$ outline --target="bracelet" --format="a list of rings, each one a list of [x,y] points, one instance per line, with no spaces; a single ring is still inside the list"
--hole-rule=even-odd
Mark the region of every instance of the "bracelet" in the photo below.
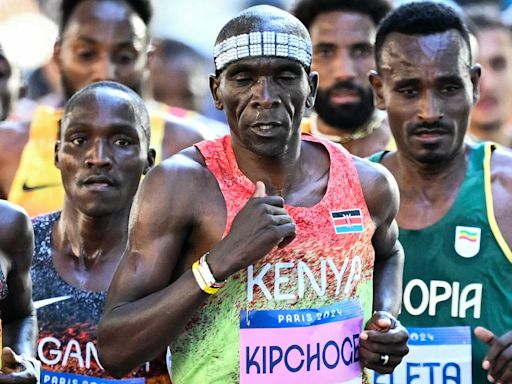
[[[221,281],[217,281],[213,275],[207,262],[207,256],[209,255],[209,251],[200,258],[199,263],[199,271],[205,282],[208,286],[215,288],[221,288],[225,285],[226,281],[227,280]]]
[[[192,271],[197,283],[201,289],[203,291],[206,293],[211,295],[217,293],[220,288],[215,288],[211,286],[208,285],[205,281],[199,269],[199,261],[196,261],[192,266]]]

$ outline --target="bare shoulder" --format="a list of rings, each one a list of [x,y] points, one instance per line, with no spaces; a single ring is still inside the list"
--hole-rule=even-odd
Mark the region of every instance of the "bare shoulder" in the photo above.
[[[139,194],[145,195],[151,197],[151,201],[159,202],[162,208],[168,208],[179,209],[196,205],[198,199],[202,199],[218,185],[214,177],[205,165],[203,157],[196,148],[193,146],[182,151],[163,161],[149,172],[145,177],[140,189]]]
[[[377,226],[391,217],[395,218],[399,205],[399,190],[396,181],[390,172],[382,165],[359,157],[353,156],[355,166],[358,172],[365,200],[373,219]]]
[[[4,200],[0,200],[0,249],[9,257],[12,255],[17,255],[24,249],[32,249],[33,243],[33,233],[31,221],[25,211],[20,207]],[[20,260],[10,260],[13,261],[22,261]]]

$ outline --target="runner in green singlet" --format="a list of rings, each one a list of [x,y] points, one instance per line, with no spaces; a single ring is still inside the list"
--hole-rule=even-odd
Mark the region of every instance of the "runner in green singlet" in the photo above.
[[[458,15],[447,6],[426,2],[415,3],[398,8],[385,19],[377,32],[376,45],[377,72],[370,75],[377,97],[377,106],[387,111],[392,132],[397,144],[397,151],[375,156],[396,178],[402,196],[397,220],[400,228],[399,238],[403,245],[406,256],[404,272],[404,300],[400,319],[407,326],[422,327],[471,326],[476,336],[473,340],[473,383],[497,382],[512,383],[512,315],[511,311],[512,241],[512,156],[507,152],[482,144],[476,146],[465,144],[464,138],[469,122],[471,108],[478,98],[480,67],[472,64],[467,29]]]

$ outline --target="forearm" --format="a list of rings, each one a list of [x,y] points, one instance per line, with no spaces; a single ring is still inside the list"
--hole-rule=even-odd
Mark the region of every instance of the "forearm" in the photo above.
[[[3,324],[3,346],[10,346],[17,354],[25,354],[29,356],[34,356],[37,336],[37,318],[35,310],[32,313],[23,318]]]
[[[107,308],[100,322],[98,332],[98,345],[101,363],[113,376],[120,377],[161,353],[176,337],[181,331],[189,320],[194,312],[208,297],[199,287],[190,269],[169,286],[159,291],[133,302],[122,303],[111,308]],[[127,340],[130,340],[130,344],[127,348]]]
[[[387,258],[375,261],[373,285],[373,311],[386,311],[397,317],[400,310],[402,299],[403,268],[404,256],[403,250],[399,242],[397,242],[391,255]]]

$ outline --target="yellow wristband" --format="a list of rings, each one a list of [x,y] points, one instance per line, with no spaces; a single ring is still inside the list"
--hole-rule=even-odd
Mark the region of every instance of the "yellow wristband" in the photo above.
[[[192,269],[192,271],[196,280],[196,281],[201,289],[202,290],[206,293],[211,295],[217,293],[219,290],[219,288],[215,288],[208,285],[202,275],[199,269],[199,261],[197,261],[193,264]]]

